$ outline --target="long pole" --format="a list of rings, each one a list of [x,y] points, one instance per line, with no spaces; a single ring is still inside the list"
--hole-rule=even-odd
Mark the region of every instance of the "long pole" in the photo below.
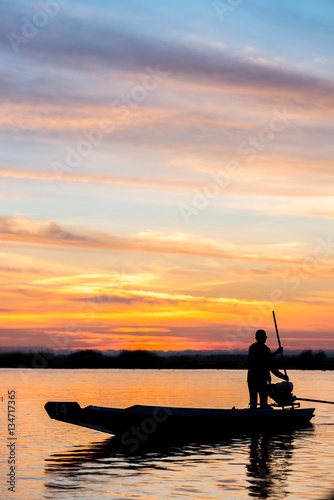
[[[305,401],[321,403],[328,404],[334,404],[334,402],[327,401],[321,400],[310,399],[304,398],[296,398],[296,400]]]
[[[279,348],[282,348],[279,335],[276,319],[274,310],[272,311],[277,337]],[[291,393],[289,383],[287,379],[286,381],[289,393]],[[283,368],[285,376],[287,377],[287,373],[284,364],[283,364]],[[283,363],[283,354],[281,351],[281,355],[282,363]],[[293,402],[291,401],[292,409],[293,407]]]
[[[279,335],[277,324],[276,320],[275,313],[276,312],[272,311],[275,327],[279,348],[282,348]],[[286,366],[283,366],[284,373],[287,377],[287,373],[285,367]],[[283,363],[283,354],[281,351],[281,357]]]

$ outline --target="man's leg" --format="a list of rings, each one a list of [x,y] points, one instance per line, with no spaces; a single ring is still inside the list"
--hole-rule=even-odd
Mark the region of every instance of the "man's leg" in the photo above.
[[[266,382],[265,384],[261,384],[261,387],[259,388],[260,404],[260,408],[268,408],[268,400],[267,402],[268,394],[268,387]]]
[[[256,409],[257,407],[257,385],[250,381],[248,381],[249,394],[250,398],[250,409]]]

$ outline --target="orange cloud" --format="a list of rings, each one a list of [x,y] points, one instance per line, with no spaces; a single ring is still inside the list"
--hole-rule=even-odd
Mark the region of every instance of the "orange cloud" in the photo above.
[[[284,256],[281,246],[277,252],[274,247],[270,247],[270,253],[256,250],[242,251],[230,245],[225,247],[218,242],[207,238],[200,238],[182,233],[169,234],[144,231],[135,235],[123,236],[92,230],[80,233],[63,227],[53,222],[35,222],[31,220],[0,217],[0,239],[14,242],[47,245],[77,247],[86,248],[117,249],[133,251],[200,256],[205,256],[237,260],[285,263],[300,263],[301,257],[291,257],[291,249]]]
[[[160,332],[165,333],[169,332],[172,330],[165,328],[156,328],[136,327],[119,327],[117,328],[113,328],[109,331],[111,331],[119,333],[130,333],[134,332],[145,333],[156,333]]]

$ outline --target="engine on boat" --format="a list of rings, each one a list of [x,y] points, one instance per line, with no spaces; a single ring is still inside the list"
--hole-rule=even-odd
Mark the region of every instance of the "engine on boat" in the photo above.
[[[268,394],[271,399],[274,400],[277,405],[283,407],[288,406],[292,406],[297,397],[292,394],[293,386],[292,382],[287,382],[283,381],[285,382],[281,382],[274,384],[269,384],[269,389]]]

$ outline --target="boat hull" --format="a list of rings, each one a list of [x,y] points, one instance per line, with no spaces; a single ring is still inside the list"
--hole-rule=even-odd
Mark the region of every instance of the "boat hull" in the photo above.
[[[165,436],[169,434],[184,436],[218,436],[235,431],[243,433],[252,430],[274,430],[301,427],[309,424],[314,414],[314,408],[275,409],[271,408],[265,409],[206,409],[148,406],[137,405],[124,409],[89,406],[81,408],[79,404],[74,402],[47,402],[45,408],[50,418],[76,425],[131,439],[132,436],[145,439],[153,434],[155,438],[160,435]]]

